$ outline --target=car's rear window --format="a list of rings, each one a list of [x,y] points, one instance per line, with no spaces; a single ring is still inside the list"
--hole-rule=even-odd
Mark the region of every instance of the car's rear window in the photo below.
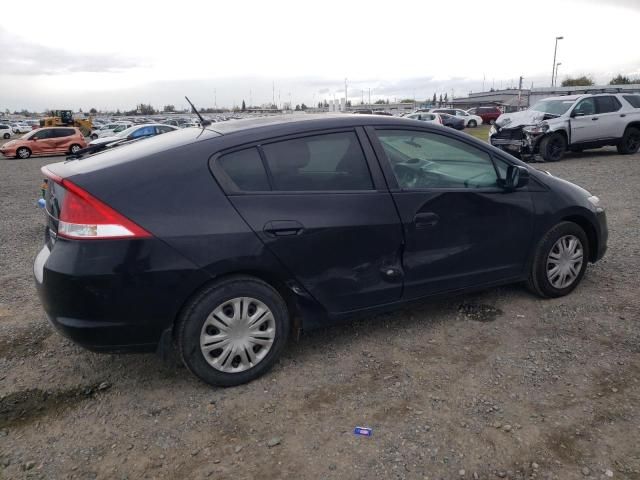
[[[363,151],[355,132],[340,132],[299,138],[267,144],[262,146],[274,184],[273,189],[283,191],[319,191],[352,190],[368,190],[373,188],[371,177]]]
[[[218,162],[224,172],[240,191],[266,191],[270,190],[268,178],[259,153],[256,148],[252,148],[226,154],[219,158]]]
[[[630,104],[635,108],[640,108],[640,95],[624,95],[623,98]]]

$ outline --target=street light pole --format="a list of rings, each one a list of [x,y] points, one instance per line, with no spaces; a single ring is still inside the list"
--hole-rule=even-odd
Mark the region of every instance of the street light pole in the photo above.
[[[558,67],[563,64],[561,62],[557,62],[556,64],[555,71],[555,76],[554,87],[556,83],[557,85],[558,68]]]
[[[557,36],[555,39],[554,56],[553,61],[552,72],[551,87],[555,86],[555,79],[556,59],[558,40],[563,40],[563,36]]]

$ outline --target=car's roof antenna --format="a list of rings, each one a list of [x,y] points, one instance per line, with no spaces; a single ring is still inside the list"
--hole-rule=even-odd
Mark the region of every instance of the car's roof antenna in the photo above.
[[[212,123],[209,121],[204,119],[190,100],[185,96],[186,101],[188,102],[191,107],[193,111],[198,117],[200,121],[202,127],[204,127],[209,125]]]

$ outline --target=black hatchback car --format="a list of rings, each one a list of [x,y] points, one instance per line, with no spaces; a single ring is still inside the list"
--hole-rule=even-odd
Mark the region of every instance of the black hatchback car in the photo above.
[[[401,118],[356,115],[324,116],[308,115],[301,117],[253,119],[222,123],[203,129],[184,129],[83,159],[53,164],[43,168],[50,186],[46,195],[47,224],[45,245],[35,259],[34,272],[41,300],[52,324],[63,334],[89,349],[101,351],[145,350],[173,344],[188,368],[207,383],[226,386],[251,381],[273,365],[291,333],[320,326],[355,315],[391,309],[406,302],[523,280],[543,298],[566,295],[578,285],[589,262],[600,260],[606,249],[607,233],[605,214],[597,198],[578,186],[536,170],[493,147],[453,130]]]

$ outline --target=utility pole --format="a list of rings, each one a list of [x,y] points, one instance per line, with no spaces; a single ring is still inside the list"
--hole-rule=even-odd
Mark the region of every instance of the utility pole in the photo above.
[[[525,77],[521,76],[519,78],[519,84],[518,103],[518,110],[520,110],[521,102],[522,89],[523,79]]]
[[[369,88],[368,91],[368,101],[370,107],[371,105],[371,88]]]
[[[347,109],[348,94],[347,89],[347,79],[345,76],[345,112]]]
[[[215,88],[214,91],[214,108],[217,109],[217,92]]]
[[[273,80],[272,85],[272,105],[275,105],[275,83]]]
[[[557,36],[555,39],[554,55],[553,60],[552,73],[551,86],[554,87],[555,85],[555,77],[556,59],[558,40],[563,40],[563,36]]]
[[[556,86],[557,82],[558,71],[558,67],[563,64],[561,62],[557,62],[556,64],[555,71],[555,75],[554,86]]]

